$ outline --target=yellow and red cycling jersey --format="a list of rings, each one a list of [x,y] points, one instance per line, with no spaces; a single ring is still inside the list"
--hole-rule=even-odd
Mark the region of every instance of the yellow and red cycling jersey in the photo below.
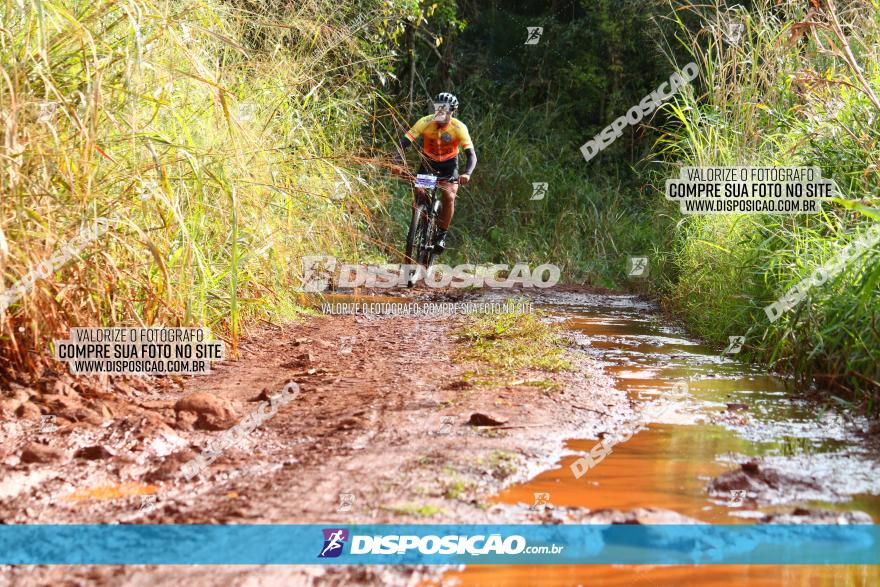
[[[423,153],[429,158],[435,161],[444,161],[455,158],[459,153],[459,145],[463,149],[472,148],[472,142],[467,128],[464,123],[453,117],[445,127],[439,127],[433,119],[435,115],[427,115],[419,120],[405,135],[410,141],[415,142],[419,136],[423,136]]]

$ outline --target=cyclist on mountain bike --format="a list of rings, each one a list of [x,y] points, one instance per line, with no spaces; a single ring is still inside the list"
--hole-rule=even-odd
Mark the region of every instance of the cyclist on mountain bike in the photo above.
[[[401,152],[396,155],[394,161],[399,164],[403,162],[402,152],[413,142],[422,136],[422,159],[417,174],[430,174],[438,177],[442,204],[439,221],[439,228],[434,246],[435,252],[439,254],[445,249],[445,236],[454,213],[454,203],[459,184],[467,184],[477,163],[477,157],[467,128],[464,123],[454,117],[459,104],[458,100],[452,93],[444,92],[434,97],[434,113],[421,118],[405,135],[401,140]],[[460,145],[467,157],[464,172],[459,176],[457,161]],[[426,190],[422,188],[414,188],[413,208],[419,202],[426,201]]]

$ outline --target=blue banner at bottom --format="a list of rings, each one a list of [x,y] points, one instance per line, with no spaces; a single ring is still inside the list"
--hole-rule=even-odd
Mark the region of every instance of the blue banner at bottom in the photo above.
[[[880,564],[880,532],[877,525],[409,525],[326,525],[0,525],[0,564],[511,564],[516,565],[583,564]]]

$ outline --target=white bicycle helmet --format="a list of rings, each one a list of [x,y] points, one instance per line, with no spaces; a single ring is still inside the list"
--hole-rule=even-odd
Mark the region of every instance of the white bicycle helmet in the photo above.
[[[437,95],[433,100],[435,105],[439,104],[443,104],[448,105],[451,111],[456,111],[459,105],[459,102],[456,96],[448,92],[442,92]]]

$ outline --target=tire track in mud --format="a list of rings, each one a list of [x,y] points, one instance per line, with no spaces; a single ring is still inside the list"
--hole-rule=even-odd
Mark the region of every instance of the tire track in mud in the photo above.
[[[453,372],[450,362],[437,348],[444,346],[445,325],[405,320],[381,319],[386,322],[378,329],[375,321],[345,317],[315,319],[307,326],[294,330],[298,353],[308,346],[310,358],[306,364],[294,362],[294,377],[302,389],[298,399],[282,409],[255,434],[267,437],[268,453],[251,457],[251,473],[214,484],[212,493],[255,496],[246,508],[233,508],[226,514],[269,521],[305,522],[304,516],[320,519],[336,512],[339,493],[358,493],[357,480],[371,467],[394,470],[387,461],[394,459],[394,451],[387,451],[425,426],[424,419],[407,418],[407,404],[439,408],[435,387],[427,382],[438,379],[438,372]],[[271,347],[236,365],[235,372],[259,373],[236,382],[229,394],[228,378],[218,386],[209,380],[199,385],[231,399],[243,400],[265,386],[266,380],[275,380],[278,388],[288,377],[265,365],[266,355],[276,350]],[[186,512],[187,518],[216,517],[225,513],[223,504],[205,503]],[[355,336],[355,342],[351,354],[339,353],[337,336]],[[206,471],[207,478],[220,477],[220,472]],[[424,361],[426,353],[419,349],[431,349],[430,360]],[[340,476],[353,479],[347,488]],[[295,375],[307,366],[305,374]]]
[[[269,426],[286,439],[304,434],[315,439],[296,453],[300,462],[272,473],[262,487],[272,495],[258,509],[272,521],[303,522],[304,518],[325,519],[336,514],[340,492],[356,495],[352,513],[363,513],[363,502],[373,503],[382,497],[362,482],[372,474],[391,482],[401,455],[399,450],[407,437],[413,437],[426,427],[425,418],[406,417],[408,403],[436,410],[440,405],[435,387],[427,381],[443,372],[453,372],[452,366],[436,347],[445,345],[442,341],[446,326],[439,324],[419,324],[415,320],[384,326],[389,332],[370,334],[363,332],[373,326],[361,324],[349,330],[356,338],[356,349],[362,342],[378,349],[380,353],[342,359],[333,366],[335,372],[343,374],[329,382],[311,383],[308,376],[301,381],[303,403],[295,402],[295,412],[280,412]],[[427,354],[414,349],[434,350],[429,361],[423,360]],[[308,468],[309,476],[297,475],[299,468]],[[291,504],[289,498],[296,493],[296,504]],[[378,512],[373,505],[371,517]],[[345,375],[355,370],[359,375]],[[283,496],[277,492],[284,487]]]

